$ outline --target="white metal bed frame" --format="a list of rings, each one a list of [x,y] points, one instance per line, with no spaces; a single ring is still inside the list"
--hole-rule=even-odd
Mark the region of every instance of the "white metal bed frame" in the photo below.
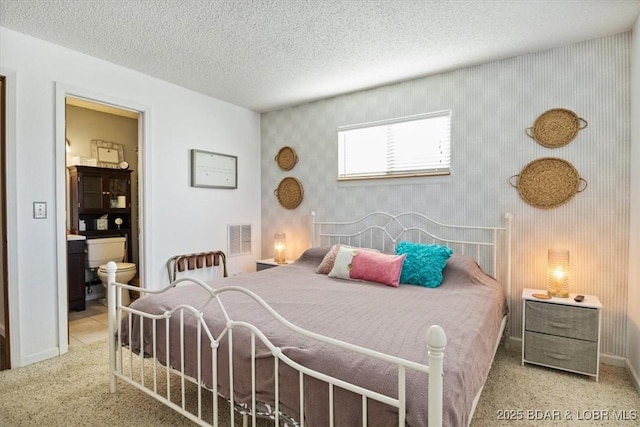
[[[471,257],[488,273],[502,281],[505,291],[510,292],[511,286],[511,229],[513,217],[510,213],[504,214],[504,226],[469,226],[444,224],[417,212],[404,212],[396,215],[378,211],[370,213],[352,221],[317,221],[315,212],[311,212],[311,241],[313,247],[342,243],[359,247],[369,246],[386,252],[389,245],[391,253],[399,241],[406,240],[421,243],[441,244],[449,247],[455,252]],[[468,239],[452,238],[438,235],[433,231],[427,230],[425,226],[438,229],[444,232],[466,232],[473,237]],[[354,230],[348,233],[335,231],[349,226]],[[500,233],[504,234],[504,240],[500,246]],[[500,252],[505,256],[499,258]],[[500,259],[502,265],[497,265]]]
[[[441,426],[443,413],[443,363],[446,335],[441,327],[433,325],[427,330],[427,364],[420,364],[320,335],[296,326],[282,317],[255,293],[242,287],[232,286],[214,289],[199,279],[184,277],[174,281],[163,289],[154,291],[117,283],[115,279],[116,265],[111,262],[107,264],[108,280],[108,295],[110,391],[115,394],[119,380],[132,385],[160,401],[199,425],[218,426],[218,394],[217,361],[221,339],[227,334],[229,365],[229,412],[232,426],[235,422],[233,346],[233,330],[247,328],[251,334],[251,406],[242,415],[243,425],[247,427],[250,417],[252,426],[256,426],[257,417],[256,382],[256,338],[268,348],[274,358],[275,382],[275,403],[272,417],[276,426],[285,421],[280,412],[278,370],[279,360],[298,371],[300,390],[299,425],[304,427],[304,381],[305,375],[329,384],[329,420],[332,427],[334,409],[333,394],[335,386],[362,395],[362,426],[367,426],[367,401],[371,399],[398,408],[398,426],[405,426],[406,406],[405,380],[407,368],[428,373],[428,426]],[[307,368],[290,359],[254,325],[230,318],[219,296],[229,292],[242,293],[252,298],[276,319],[297,333],[334,346],[392,363],[398,367],[398,398],[384,395]],[[503,250],[505,257],[503,278],[508,301],[510,292],[511,260],[511,214],[504,215],[505,225],[501,227],[452,226],[436,222],[421,214],[412,212],[395,215],[378,211],[351,222],[316,222],[316,215],[312,212],[312,245],[319,246],[322,242],[335,241],[362,246],[366,241],[375,242],[374,234],[378,233],[393,244],[415,232],[421,236],[418,241],[429,241],[464,248],[458,252],[465,253],[478,261],[483,261],[482,250],[488,248],[492,259],[492,274],[497,276],[498,268],[497,259],[500,233],[504,233]],[[205,306],[216,303],[227,322],[221,334],[214,336],[202,317],[202,311],[187,305],[181,305],[160,315],[153,315],[122,305],[122,292],[133,290],[145,294],[159,294],[182,282],[194,282],[210,294]],[[150,320],[153,328],[153,356],[145,359],[143,350],[136,355],[124,347],[121,338],[122,322],[116,320],[125,317],[130,332],[133,314]],[[156,322],[165,322],[167,349],[169,355],[169,320],[177,315],[181,324],[179,338],[181,344],[179,368],[166,369],[156,360]],[[184,359],[185,355],[184,336],[185,331],[184,320],[185,312],[197,318],[197,350],[198,378],[192,378],[185,373]],[[442,238],[414,223],[416,219],[447,229],[470,230],[488,234],[490,238],[483,240],[463,240]],[[207,388],[201,375],[201,349],[204,344],[212,348],[212,369],[214,390]],[[187,382],[197,385],[197,409],[187,408],[185,387]],[[205,419],[203,412],[204,398],[210,392],[212,411],[211,418]],[[366,224],[359,231],[340,234],[334,228]],[[177,380],[180,391],[178,398],[171,396],[171,389]],[[164,383],[158,379],[158,369],[166,371]],[[140,322],[140,336],[142,340],[144,322]],[[382,225],[374,223],[377,217],[382,218]],[[480,391],[473,404],[472,415],[479,397]],[[203,331],[208,342],[203,343],[201,337]],[[411,225],[406,225],[407,218],[412,218]],[[506,324],[503,320],[501,335]],[[159,390],[165,385],[166,391]]]

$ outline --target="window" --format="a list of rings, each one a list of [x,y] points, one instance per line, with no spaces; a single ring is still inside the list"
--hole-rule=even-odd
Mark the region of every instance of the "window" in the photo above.
[[[339,167],[338,180],[426,175],[442,175],[449,174],[450,166],[450,111],[443,111],[363,124],[347,126],[338,128]]]

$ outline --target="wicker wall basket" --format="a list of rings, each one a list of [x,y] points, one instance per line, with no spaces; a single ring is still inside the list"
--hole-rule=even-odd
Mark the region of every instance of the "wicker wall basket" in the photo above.
[[[527,135],[536,140],[539,144],[548,148],[557,148],[565,145],[572,141],[576,136],[579,130],[583,129],[588,125],[587,121],[579,117],[572,111],[565,109],[558,108],[549,110],[539,116],[536,120],[533,127],[526,129]]]
[[[275,160],[279,167],[283,170],[287,171],[292,169],[296,165],[298,161],[298,157],[295,151],[292,147],[285,146],[279,150],[278,154],[275,156]]]
[[[280,183],[274,193],[281,205],[287,209],[296,209],[302,201],[304,193],[302,185],[296,178],[290,177],[285,177]]]
[[[578,172],[572,164],[562,159],[556,158],[541,158],[531,162],[524,167],[519,175],[512,176],[509,181],[518,191],[523,200],[534,207],[545,209],[555,208],[571,200],[576,194],[585,190],[588,182],[579,176]],[[514,178],[518,179],[514,185]]]

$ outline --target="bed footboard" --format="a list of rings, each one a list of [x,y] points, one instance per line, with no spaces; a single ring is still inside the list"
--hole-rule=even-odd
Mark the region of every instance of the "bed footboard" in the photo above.
[[[309,403],[314,402],[314,395],[305,396],[311,382],[321,382],[328,391],[328,404],[327,425],[334,426],[337,394],[346,391],[360,396],[362,425],[367,426],[374,401],[394,408],[398,415],[397,426],[406,426],[407,396],[407,374],[412,371],[428,374],[428,403],[428,426],[441,426],[443,421],[443,365],[446,337],[443,328],[433,324],[427,332],[427,363],[418,363],[378,352],[311,332],[295,325],[285,319],[257,295],[248,289],[235,286],[213,289],[198,279],[181,278],[162,290],[152,291],[134,288],[142,293],[163,293],[182,281],[196,283],[209,293],[207,304],[216,304],[225,320],[223,330],[217,333],[205,322],[202,311],[187,305],[182,305],[161,314],[151,314],[121,304],[120,293],[134,287],[115,282],[116,265],[110,262],[107,267],[108,277],[110,391],[117,392],[118,380],[134,386],[200,425],[218,426],[220,410],[218,396],[227,399],[232,426],[234,421],[237,396],[251,396],[246,399],[244,421],[256,425],[260,405],[270,407],[272,421],[277,426],[295,419],[297,425],[313,424],[316,414],[310,413]],[[273,344],[259,328],[249,323],[231,319],[220,296],[227,293],[238,293],[248,296],[278,321],[294,332],[329,346],[356,353],[361,357],[376,359],[395,367],[397,374],[397,390],[387,395],[307,367],[288,356],[283,348]],[[297,402],[285,401],[284,397],[292,382],[280,383],[285,371],[294,373]],[[233,343],[245,339],[250,343],[241,356],[249,359],[248,366],[236,366],[238,347]],[[196,337],[187,338],[186,318],[195,319]],[[179,342],[178,356],[174,357],[170,348],[169,340]],[[245,371],[250,385],[248,394],[239,380]],[[269,380],[272,388],[267,394],[263,388],[265,375]],[[166,360],[162,361],[156,351],[157,346],[165,350]],[[195,357],[196,370],[186,368],[187,362]],[[266,358],[272,360],[268,373],[263,372]],[[139,335],[139,345],[133,346],[133,332]],[[150,333],[152,342],[145,342],[145,332]],[[262,401],[270,392],[274,401]],[[169,330],[178,333],[170,337]],[[129,337],[123,341],[123,334]]]

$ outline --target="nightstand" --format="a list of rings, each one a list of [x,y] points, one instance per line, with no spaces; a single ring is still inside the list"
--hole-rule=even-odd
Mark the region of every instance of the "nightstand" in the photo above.
[[[260,260],[256,262],[256,270],[259,271],[271,268],[289,264],[293,263],[293,261],[289,260],[288,260],[283,264],[276,263],[273,258],[269,258],[271,259],[266,259]]]
[[[577,294],[570,294],[569,298],[537,299],[533,294],[547,294],[544,290],[524,288],[522,294],[523,308],[522,355],[522,366],[526,363],[535,364],[591,376],[595,377],[598,382],[599,368],[599,357],[600,331],[602,304],[596,296],[590,295],[584,295],[584,300],[579,303],[573,300]]]

